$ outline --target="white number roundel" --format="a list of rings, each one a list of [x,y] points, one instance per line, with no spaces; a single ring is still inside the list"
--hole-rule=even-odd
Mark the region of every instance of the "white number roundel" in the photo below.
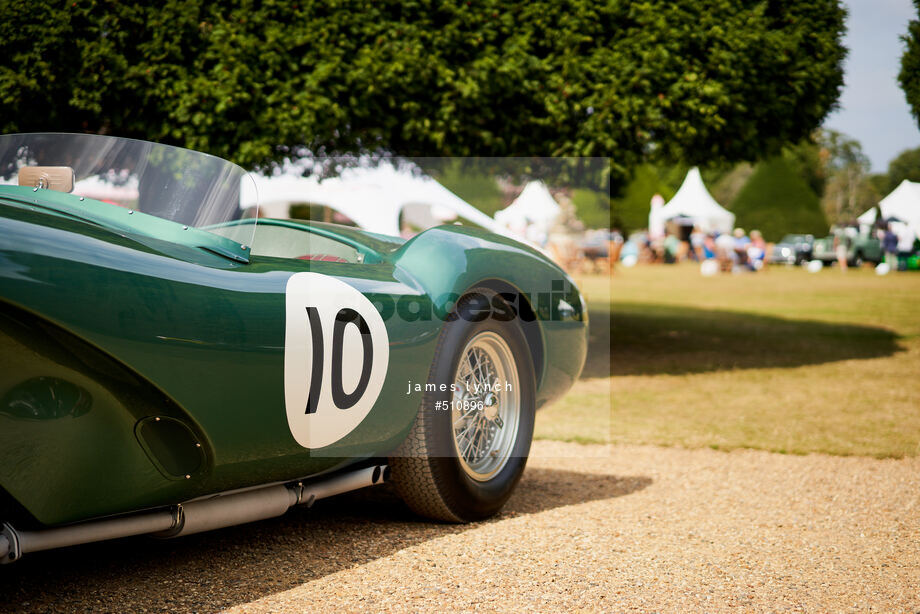
[[[296,441],[305,448],[320,448],[336,442],[354,430],[369,413],[380,393],[386,376],[389,356],[388,334],[382,318],[371,302],[356,289],[335,278],[311,272],[293,274],[286,283],[286,304],[284,374],[285,404],[289,428]]]

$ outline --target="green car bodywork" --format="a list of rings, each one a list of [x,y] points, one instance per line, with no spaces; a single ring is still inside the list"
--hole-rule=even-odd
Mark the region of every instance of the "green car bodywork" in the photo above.
[[[587,313],[573,280],[542,254],[513,240],[468,227],[448,226],[431,229],[405,241],[340,226],[259,219],[253,249],[224,240],[218,235],[69,194],[18,186],[0,186],[0,519],[49,526],[170,505],[213,493],[312,476],[385,454],[403,441],[419,409],[420,394],[409,392],[409,382],[426,382],[442,320],[456,298],[472,288],[485,287],[515,295],[537,377],[537,408],[551,402],[569,389],[582,369],[586,352]],[[383,387],[367,417],[343,438],[320,450],[303,448],[293,437],[286,418],[284,385],[286,284],[294,273],[316,272],[344,282],[369,299],[384,317],[389,341],[389,362]],[[282,228],[336,241],[360,254],[356,262],[308,260],[258,255],[260,232]]]

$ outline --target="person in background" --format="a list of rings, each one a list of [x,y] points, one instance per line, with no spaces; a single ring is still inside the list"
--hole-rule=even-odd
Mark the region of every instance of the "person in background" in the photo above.
[[[844,228],[838,228],[834,234],[834,248],[837,261],[841,271],[847,271],[848,267],[848,263],[849,239]]]
[[[641,254],[645,261],[649,263],[655,263],[657,260],[657,255],[654,249],[653,242],[650,234],[647,232],[642,240],[642,247]]]
[[[704,244],[706,236],[700,229],[698,226],[694,226],[690,236],[691,255],[696,261],[701,262],[705,259],[704,254]]]
[[[715,233],[705,235],[702,248],[704,259],[708,260],[716,257],[717,250],[715,238]]]
[[[897,234],[898,240],[897,249],[898,247],[898,270],[901,271],[907,270],[907,262],[914,249],[914,244],[917,238],[913,229],[907,224],[902,223]]]
[[[670,233],[664,240],[664,262],[667,264],[672,264],[677,262],[678,258],[678,252],[680,248],[681,241],[678,237]]]
[[[750,243],[747,249],[747,254],[749,266],[752,270],[762,270],[764,261],[766,253],[766,243],[762,236],[762,233],[758,230],[752,230],[750,234]]]
[[[734,247],[736,242],[730,233],[722,233],[715,236],[714,241],[717,257],[720,263],[721,270],[726,271],[731,271],[734,266],[737,257]]]
[[[741,228],[734,228],[734,251],[736,256],[735,260],[736,264],[743,266],[748,265],[747,248],[750,243],[750,239],[746,236],[745,231]]]
[[[892,228],[891,222],[888,222],[883,232],[882,245],[885,256],[885,261],[891,271],[897,270],[898,266],[898,238]]]
[[[608,251],[607,255],[608,267],[608,271],[612,272],[614,266],[619,260],[620,255],[625,242],[624,238],[618,229],[614,228],[609,232],[607,246]]]
[[[665,204],[665,200],[662,195],[656,193],[652,197],[650,203],[650,224],[648,230],[650,240],[655,241],[663,238],[666,233],[665,223],[657,214]]]

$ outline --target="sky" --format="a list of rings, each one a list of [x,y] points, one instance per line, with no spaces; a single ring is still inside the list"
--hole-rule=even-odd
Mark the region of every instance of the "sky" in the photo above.
[[[849,12],[847,20],[848,31],[843,44],[850,50],[845,63],[845,85],[839,100],[839,109],[831,114],[824,122],[825,127],[840,131],[859,141],[870,160],[873,172],[887,171],[888,162],[903,150],[920,147],[920,132],[897,81],[904,44],[899,37],[906,33],[908,22],[918,17],[910,0],[844,0]]]

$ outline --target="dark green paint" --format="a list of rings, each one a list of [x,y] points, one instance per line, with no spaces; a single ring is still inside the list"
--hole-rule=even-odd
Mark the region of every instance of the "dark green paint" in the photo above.
[[[144,235],[156,239],[190,247],[201,248],[244,263],[249,261],[248,246],[228,238],[141,212],[112,205],[108,203],[51,190],[39,190],[25,186],[0,185],[0,198],[11,204],[16,204],[82,220],[119,232]]]

